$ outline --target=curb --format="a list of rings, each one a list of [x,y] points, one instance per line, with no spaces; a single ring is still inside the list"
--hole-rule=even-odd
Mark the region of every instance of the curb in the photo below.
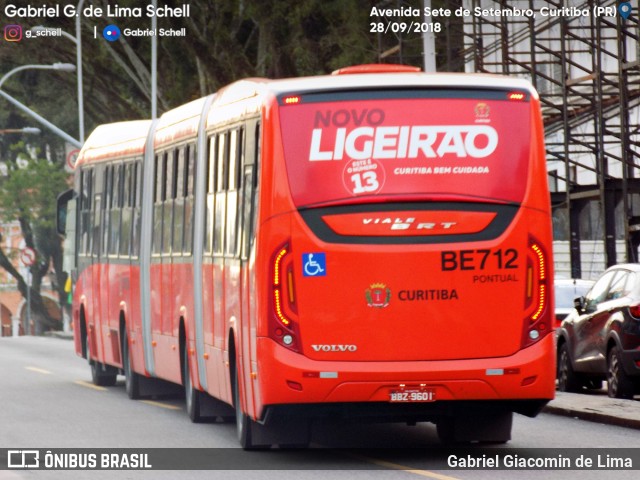
[[[570,394],[577,405],[569,407],[561,405],[566,401],[554,403],[553,401],[544,408],[542,412],[546,413],[604,424],[640,430],[640,402],[629,400],[625,400],[611,399],[605,396],[604,402],[611,402],[607,405],[597,404],[592,404],[588,401],[581,402],[581,400],[588,400],[579,398],[584,394]]]
[[[546,413],[599,423],[635,429],[640,429],[640,420],[617,417],[613,415],[597,411],[587,411],[573,410],[561,407],[548,406],[543,409],[544,414]]]
[[[67,340],[73,340],[73,333],[71,332],[54,331],[52,332],[48,332],[44,335],[46,336]]]

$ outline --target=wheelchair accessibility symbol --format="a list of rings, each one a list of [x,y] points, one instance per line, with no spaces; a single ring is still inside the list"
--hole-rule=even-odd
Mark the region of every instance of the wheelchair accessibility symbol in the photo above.
[[[303,256],[303,275],[306,277],[313,277],[326,276],[326,257],[325,253],[304,253]]]

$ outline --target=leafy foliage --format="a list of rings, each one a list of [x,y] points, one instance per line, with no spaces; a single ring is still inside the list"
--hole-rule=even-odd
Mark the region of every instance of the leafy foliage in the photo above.
[[[55,218],[56,198],[59,192],[67,188],[68,176],[60,164],[38,158],[38,152],[29,149],[24,142],[20,142],[10,148],[13,161],[7,162],[6,176],[0,177],[0,202],[3,221],[19,220],[26,246],[37,250],[37,262],[30,268],[31,276],[32,317],[36,320],[36,332],[41,332],[49,328],[59,329],[60,325],[50,315],[44,305],[40,292],[40,287],[45,276],[53,265],[57,277],[54,283],[61,287],[63,282],[63,273],[61,269],[61,244],[54,225]],[[8,251],[0,250],[0,265],[16,279],[20,292],[26,297],[28,286],[26,281],[14,267]],[[59,288],[59,294],[63,296],[62,288]]]

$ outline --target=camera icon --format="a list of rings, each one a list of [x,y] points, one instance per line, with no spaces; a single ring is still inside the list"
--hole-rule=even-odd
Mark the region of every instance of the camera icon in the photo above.
[[[22,27],[19,25],[13,24],[15,25],[6,25],[4,28],[4,40],[11,42],[18,42],[22,40],[23,32]]]

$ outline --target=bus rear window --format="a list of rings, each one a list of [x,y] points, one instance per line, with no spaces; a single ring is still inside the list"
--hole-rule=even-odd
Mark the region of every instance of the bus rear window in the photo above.
[[[521,202],[526,186],[531,137],[530,103],[526,101],[509,101],[506,92],[493,91],[488,94],[462,95],[454,91],[446,92],[440,90],[436,93],[408,92],[402,97],[397,91],[369,93],[368,97],[339,94],[332,98],[324,94],[319,102],[314,95],[301,96],[296,104],[281,103],[280,114],[286,166],[293,199],[298,207],[357,199],[374,202],[391,196],[396,200],[424,195],[466,197],[480,201]]]

